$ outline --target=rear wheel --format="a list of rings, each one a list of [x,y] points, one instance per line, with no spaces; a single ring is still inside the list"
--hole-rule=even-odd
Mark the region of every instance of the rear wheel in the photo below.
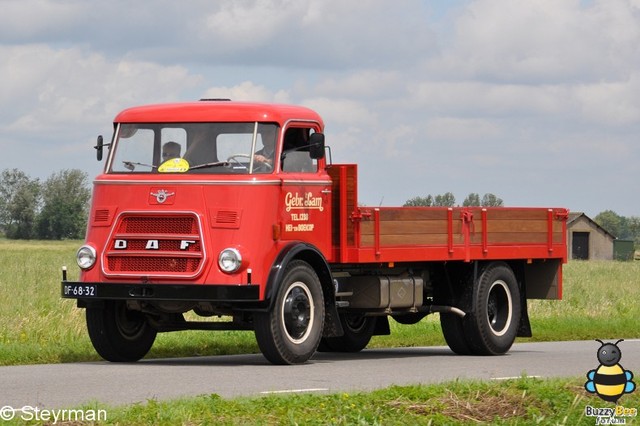
[[[509,350],[515,340],[521,315],[520,296],[518,284],[514,274],[510,267],[502,262],[496,262],[489,265],[478,278],[473,288],[473,293],[471,313],[465,320],[465,331],[466,339],[473,353],[487,355],[503,354]]]
[[[316,350],[320,341],[324,322],[324,301],[320,282],[316,273],[306,262],[297,260],[289,263],[277,293],[273,308],[270,312],[256,314],[254,320],[255,335],[259,346],[264,356],[271,362],[275,364],[291,364],[302,363],[308,360]]]
[[[321,345],[321,350],[327,352],[359,352],[367,346],[375,330],[377,318],[364,316],[359,314],[344,314],[339,316],[344,332],[344,336],[323,338]]]
[[[466,284],[459,294],[455,296],[455,303],[468,314],[463,318],[453,314],[440,314],[440,320],[444,337],[451,350],[460,355],[491,355],[502,354],[508,351],[515,339],[521,314],[520,293],[517,280],[511,268],[505,262],[493,262],[486,266],[475,281],[472,276],[466,280]]]
[[[154,343],[157,333],[155,329],[150,326],[146,318],[141,312],[128,310],[124,301],[105,301],[103,305],[89,305],[86,309],[86,319],[88,332],[92,343],[98,354],[106,360],[114,362],[131,362],[139,360],[146,355]]]

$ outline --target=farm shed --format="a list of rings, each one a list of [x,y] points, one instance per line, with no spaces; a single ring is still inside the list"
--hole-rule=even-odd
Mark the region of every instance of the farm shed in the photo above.
[[[582,212],[571,212],[567,222],[567,231],[568,255],[569,259],[590,260],[613,260],[613,248],[615,237]]]

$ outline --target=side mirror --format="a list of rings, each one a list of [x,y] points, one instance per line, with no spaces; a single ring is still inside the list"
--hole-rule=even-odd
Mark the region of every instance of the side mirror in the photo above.
[[[323,133],[312,133],[309,138],[309,153],[311,158],[317,160],[323,158],[325,154],[325,139]]]
[[[103,154],[103,145],[104,147],[103,136],[101,135],[99,135],[97,139],[97,145],[93,147],[96,149],[97,153],[97,160],[100,161],[102,160]]]

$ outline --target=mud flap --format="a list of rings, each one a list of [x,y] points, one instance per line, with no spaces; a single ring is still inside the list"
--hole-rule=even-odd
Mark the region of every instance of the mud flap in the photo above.
[[[520,288],[521,317],[518,325],[516,337],[532,337],[532,331],[528,315],[527,303],[526,294],[526,289],[524,283],[520,283]]]
[[[374,335],[391,335],[389,323],[388,316],[380,316],[382,317],[377,317],[376,325],[374,331]]]
[[[323,332],[322,337],[339,337],[344,335],[344,330],[340,321],[335,303],[331,303],[330,301],[326,301],[325,306],[325,320]]]

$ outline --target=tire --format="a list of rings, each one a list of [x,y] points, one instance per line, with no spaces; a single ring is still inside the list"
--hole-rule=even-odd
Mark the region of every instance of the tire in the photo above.
[[[337,337],[323,338],[321,344],[321,350],[325,352],[348,352],[352,353],[359,352],[367,346],[373,335],[375,330],[377,318],[354,314],[345,314],[340,316],[340,320],[344,331],[344,335]]]
[[[254,326],[257,343],[265,358],[274,364],[297,364],[306,362],[315,352],[320,342],[324,323],[324,298],[319,278],[313,269],[304,261],[294,260],[287,266],[275,297],[272,310],[266,313],[259,313],[255,315]]]
[[[437,304],[454,306],[467,312],[469,308],[471,293],[473,285],[473,274],[460,268],[451,272],[453,281],[450,288],[443,286],[439,286],[435,288]],[[465,318],[452,313],[440,313],[439,315],[441,328],[446,342],[449,347],[455,354],[462,355],[471,355],[472,351],[467,341],[464,325]],[[459,272],[466,272],[464,276],[459,276]],[[451,279],[449,274],[445,274],[447,280]],[[458,272],[458,274],[453,274],[453,272]],[[446,278],[441,277],[442,281]]]
[[[471,301],[471,310],[463,320],[466,341],[472,353],[480,355],[494,355],[506,353],[512,345],[516,337],[521,314],[520,295],[518,284],[513,272],[507,264],[502,262],[495,262],[488,265],[482,272],[474,284]]]
[[[151,327],[142,313],[127,309],[124,301],[105,301],[104,306],[86,306],[86,319],[88,332],[92,343],[98,354],[107,361],[116,362],[133,362],[142,358],[148,353],[156,338],[157,331]]]
[[[443,335],[448,346],[453,352],[459,355],[469,355],[473,353],[467,341],[464,328],[464,319],[457,315],[448,313],[440,313],[440,322]]]

